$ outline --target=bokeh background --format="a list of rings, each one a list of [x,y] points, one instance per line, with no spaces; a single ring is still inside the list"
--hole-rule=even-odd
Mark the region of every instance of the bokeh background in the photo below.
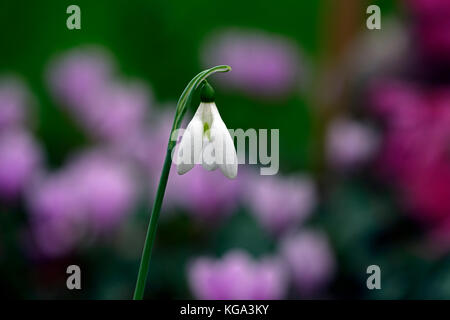
[[[145,234],[177,99],[188,81],[201,70],[217,64],[230,64],[234,71],[212,77],[220,113],[229,128],[280,129],[280,173],[274,176],[259,176],[259,165],[240,165],[237,180],[228,180],[219,173],[196,168],[180,178],[172,169],[151,262],[146,298],[249,299],[322,299],[345,298],[372,299],[450,299],[450,11],[449,0],[345,1],[185,1],[50,1],[28,2],[6,0],[0,2],[0,295],[9,298],[44,299],[131,299]],[[382,30],[366,29],[367,5],[376,3],[382,10]],[[82,290],[66,289],[66,266],[79,265],[82,272]],[[66,8],[73,3],[81,7],[81,30],[66,29]],[[381,290],[366,289],[366,268],[374,264],[381,267]]]

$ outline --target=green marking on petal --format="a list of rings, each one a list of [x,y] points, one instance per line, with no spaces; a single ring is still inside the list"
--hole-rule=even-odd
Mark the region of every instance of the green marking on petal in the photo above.
[[[208,138],[209,141],[211,139],[210,134],[210,128],[208,123],[206,122],[205,121],[203,128],[203,134],[207,136],[206,137]]]

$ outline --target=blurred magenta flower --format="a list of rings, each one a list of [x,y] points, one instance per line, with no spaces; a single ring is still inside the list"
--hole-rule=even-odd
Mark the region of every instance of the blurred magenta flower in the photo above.
[[[448,218],[443,221],[432,228],[427,235],[427,240],[423,243],[425,244],[422,248],[422,254],[434,258],[439,257],[437,256],[447,255],[450,249],[450,218]]]
[[[387,124],[383,148],[380,160],[380,166],[388,177],[394,177],[397,185],[402,192],[404,200],[410,211],[424,221],[435,224],[449,218],[450,210],[450,167],[448,161],[448,157],[450,134],[450,88],[425,89],[412,84],[386,81],[374,87],[373,96],[373,104],[376,111]]]
[[[135,202],[136,188],[132,173],[126,164],[105,153],[99,152],[89,152],[79,156],[71,161],[66,167],[56,173],[41,177],[35,181],[28,194],[28,201],[32,218],[33,233],[38,246],[44,254],[53,255],[64,254],[78,243],[92,237],[103,235],[115,230],[131,211]]]
[[[288,176],[284,177],[274,176],[260,176],[255,173],[249,177],[245,184],[245,196],[244,200],[248,203],[252,213],[261,224],[270,232],[277,234],[297,225],[303,222],[311,213],[316,204],[316,191],[315,186],[312,180],[304,176]]]
[[[213,34],[205,42],[202,55],[203,65],[227,64],[233,66],[233,72],[219,80],[225,85],[237,90],[241,90],[256,97],[276,97],[283,96],[301,87],[305,74],[305,65],[299,50],[295,44],[290,39],[275,35],[267,34],[261,31],[253,31],[233,29],[226,29]]]
[[[304,230],[299,233],[287,235],[282,241],[280,245],[281,254],[289,268],[295,284],[298,290],[303,296],[310,297],[318,294],[331,279],[335,271],[335,262],[333,254],[326,237],[323,233],[309,230]]]
[[[405,0],[406,2],[410,4],[413,9],[418,12],[420,12],[424,14],[438,14],[443,11],[447,13],[450,13],[450,5],[447,0]]]
[[[31,135],[27,132],[20,129],[12,129],[5,132],[0,133],[0,198],[8,201],[16,199],[23,191],[41,165],[42,156],[42,152],[40,147]]]
[[[413,14],[413,20],[417,37],[421,51],[425,57],[434,63],[433,59],[437,59],[440,62],[450,62],[449,53],[450,55],[450,2],[446,0],[404,0],[406,4],[411,10]]]
[[[25,122],[27,118],[30,106],[32,102],[31,95],[22,80],[14,76],[3,76],[0,80],[0,131],[2,131],[12,127],[22,126]]]
[[[190,287],[195,297],[199,299],[210,300],[235,300],[244,299],[259,300],[282,299],[286,291],[286,281],[285,272],[282,263],[273,258],[264,258],[258,261],[251,258],[248,253],[240,250],[235,250],[227,253],[222,259],[198,258],[191,262],[188,268],[188,278]]]
[[[378,144],[378,136],[372,128],[356,121],[344,118],[340,118],[333,121],[330,125],[327,134],[326,145],[328,162],[334,167],[345,170],[352,169],[362,164],[369,159],[376,151]]]

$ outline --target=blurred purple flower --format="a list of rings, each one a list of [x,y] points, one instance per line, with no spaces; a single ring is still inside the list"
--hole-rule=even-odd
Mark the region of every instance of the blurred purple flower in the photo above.
[[[90,217],[90,223],[95,230],[99,232],[108,231],[114,228],[130,213],[135,201],[136,191],[135,180],[131,168],[121,161],[113,158],[106,154],[99,154],[95,153],[82,155],[80,158],[74,160],[71,169],[78,185],[77,191],[83,204]]]
[[[425,58],[429,59],[430,62],[450,62],[450,2],[446,0],[405,0],[406,5],[410,8],[413,14],[414,24],[420,48]]]
[[[291,234],[282,240],[280,249],[283,257],[287,264],[291,273],[298,291],[304,296],[310,297],[319,293],[330,280],[335,270],[335,261],[332,252],[325,235],[319,232],[307,231],[303,231],[297,234]]]
[[[283,266],[279,261],[269,258],[265,258],[259,261],[253,260],[246,252],[239,250],[234,250],[226,254],[222,259],[216,260],[208,258],[198,258],[191,262],[188,269],[188,278],[191,289],[195,297],[199,299],[212,300],[235,300],[244,299],[259,300],[280,299],[284,297],[286,290],[286,285],[285,272]]]
[[[17,129],[13,129],[0,134],[0,198],[9,201],[15,199],[20,195],[39,167],[41,162],[42,153],[40,148],[36,142],[30,134],[22,130]]]
[[[141,126],[147,119],[151,98],[150,90],[142,83],[136,81],[132,82],[117,81],[114,77],[114,65],[110,56],[104,51],[98,48],[87,47],[82,49],[71,51],[58,58],[50,64],[48,75],[48,81],[52,91],[61,104],[67,107],[80,123],[92,136],[109,140],[115,140],[122,139]]]
[[[234,69],[228,76],[221,79],[225,85],[248,93],[255,96],[276,97],[285,95],[299,87],[304,77],[305,67],[299,50],[291,40],[278,36],[268,34],[258,31],[247,31],[230,29],[215,33],[206,40],[202,57],[204,65],[228,64]]]
[[[400,188],[409,211],[428,224],[438,225],[450,217],[450,167],[448,161],[448,157],[450,134],[450,88],[426,89],[405,83],[383,81],[381,84],[374,86],[372,99],[375,110],[387,124],[384,142],[379,162],[383,173],[387,174],[389,180],[394,178],[395,184]]]
[[[104,49],[96,47],[85,47],[73,50],[63,54],[52,61],[48,67],[47,76],[48,83],[52,92],[62,105],[69,108],[84,112],[88,108],[86,103],[95,95],[102,90],[105,84],[108,83],[113,74],[115,66],[111,57]]]
[[[450,3],[446,0],[404,0],[407,5],[409,5],[412,10],[415,14],[419,15],[424,18],[428,18],[432,19],[436,16],[450,14]]]
[[[196,166],[188,173],[182,176],[176,174],[176,166],[172,167],[173,172],[170,176],[171,182],[167,190],[177,205],[185,209],[195,218],[201,220],[210,222],[219,221],[224,217],[230,215],[237,206],[239,202],[242,183],[240,177],[233,180],[228,179],[219,171],[210,172],[200,166]]]
[[[332,122],[328,130],[327,137],[327,152],[328,162],[334,167],[342,169],[352,169],[366,161],[374,154],[378,145],[378,137],[373,129],[361,123],[348,119],[341,118]]]
[[[80,156],[74,159],[63,169],[59,172],[46,177],[42,177],[35,182],[28,194],[28,199],[32,220],[33,229],[37,244],[44,254],[51,255],[64,254],[82,240],[86,240],[88,236],[94,237],[98,235],[102,235],[112,231],[117,228],[131,210],[134,204],[136,189],[132,174],[124,163],[115,159],[107,154],[92,152]]]
[[[87,108],[79,117],[82,123],[91,134],[97,137],[116,141],[125,137],[142,126],[147,119],[150,102],[150,93],[144,85],[137,83],[122,84],[116,83],[110,83],[104,87],[94,95],[86,102]]]
[[[86,225],[87,218],[85,208],[77,192],[74,192],[76,187],[75,177],[71,177],[69,173],[63,171],[46,177],[41,177],[34,183],[29,192],[28,197],[29,210],[31,215],[32,237],[32,241],[37,248],[39,252],[47,256],[58,256],[64,254],[73,249],[76,245],[86,234]],[[32,255],[38,254],[33,251]]]
[[[305,220],[311,213],[316,203],[316,192],[314,184],[309,178],[298,176],[291,176],[281,178],[277,176],[261,176],[254,174],[248,178],[246,185],[245,199],[257,220],[268,230],[277,234],[297,225]]]
[[[27,112],[31,102],[31,97],[24,83],[20,79],[13,76],[5,76],[0,79],[0,131],[13,127],[15,127],[23,125],[27,117]]]
[[[174,114],[170,111],[165,111],[152,114],[150,121],[130,132],[128,135],[124,136],[122,143],[115,144],[115,147],[120,154],[131,158],[151,176],[154,180],[158,180],[162,169],[174,117]],[[156,181],[155,185],[151,185],[152,188],[157,186],[158,181]]]

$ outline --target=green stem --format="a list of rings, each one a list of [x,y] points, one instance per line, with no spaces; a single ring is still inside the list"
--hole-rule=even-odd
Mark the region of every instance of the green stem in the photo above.
[[[144,293],[148,272],[150,259],[156,232],[159,217],[166,187],[172,162],[171,156],[177,140],[177,136],[174,136],[174,132],[179,128],[184,115],[191,101],[194,92],[205,79],[210,75],[216,72],[227,72],[231,70],[231,67],[223,65],[224,66],[218,66],[205,70],[196,75],[189,83],[183,92],[178,102],[175,116],[171,131],[164,163],[154,203],[152,209],[151,215],[143,250],[133,299],[136,300],[142,300]]]
[[[163,199],[169,175],[170,171],[170,167],[172,162],[171,157],[171,152],[167,152],[162,171],[158,188],[153,206],[149,224],[142,254],[137,280],[136,286],[133,298],[135,300],[142,300],[145,288],[151,254],[159,217]]]

